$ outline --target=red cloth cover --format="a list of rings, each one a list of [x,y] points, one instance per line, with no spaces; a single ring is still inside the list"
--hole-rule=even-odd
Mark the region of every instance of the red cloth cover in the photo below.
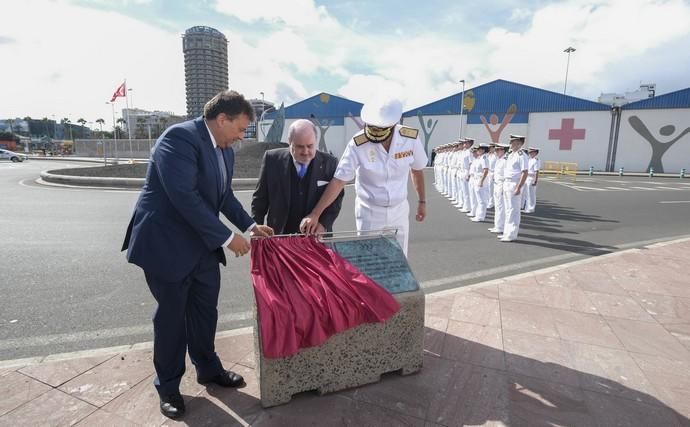
[[[297,353],[299,349],[322,344],[332,335],[364,323],[384,322],[399,310],[399,304],[390,293],[361,272],[339,255],[312,236],[291,236],[252,240],[251,261],[251,273],[257,306],[263,354],[267,358],[283,358]]]

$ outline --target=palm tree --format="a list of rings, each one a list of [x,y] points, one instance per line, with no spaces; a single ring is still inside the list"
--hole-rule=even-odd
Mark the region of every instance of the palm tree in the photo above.
[[[62,126],[69,129],[70,133],[70,139],[74,140],[73,139],[73,136],[71,124],[71,120],[68,118],[63,118],[61,121]]]
[[[101,139],[103,139],[103,125],[105,122],[106,121],[102,118],[100,118],[95,121],[98,125],[99,123],[101,135]]]
[[[120,132],[118,133],[121,138],[122,135],[122,131],[127,123],[127,121],[123,118],[118,118],[116,121],[116,123],[120,125]]]

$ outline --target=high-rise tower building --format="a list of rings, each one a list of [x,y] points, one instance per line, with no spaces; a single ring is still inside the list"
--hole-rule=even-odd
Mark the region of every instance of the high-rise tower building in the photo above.
[[[219,92],[229,88],[228,69],[227,38],[218,30],[204,26],[195,26],[186,30],[183,36],[183,47],[185,67],[186,98],[187,114],[190,119],[202,115],[204,104]]]

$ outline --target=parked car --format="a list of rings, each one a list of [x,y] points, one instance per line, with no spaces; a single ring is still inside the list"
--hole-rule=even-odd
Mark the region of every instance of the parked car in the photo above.
[[[0,160],[9,160],[13,162],[21,162],[27,159],[26,155],[16,153],[5,149],[0,149]]]

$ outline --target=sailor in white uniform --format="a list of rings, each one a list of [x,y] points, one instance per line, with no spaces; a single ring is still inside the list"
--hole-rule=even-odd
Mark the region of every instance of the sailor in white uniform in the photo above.
[[[506,218],[503,230],[503,234],[497,236],[502,242],[509,242],[517,240],[520,222],[520,206],[523,188],[527,177],[528,162],[528,158],[526,154],[521,148],[525,140],[525,136],[509,135],[511,151],[507,157],[505,165],[503,189],[504,199],[506,214]]]
[[[539,148],[529,147],[527,151],[529,156],[527,177],[525,185],[525,204],[524,213],[534,213],[536,206],[536,200],[537,184],[539,176],[540,165],[540,161],[538,157]]]
[[[495,150],[496,160],[494,167],[493,182],[494,180],[494,226],[488,229],[490,232],[499,234],[503,233],[503,229],[505,222],[505,206],[503,194],[503,186],[505,170],[506,154],[509,144],[496,144]]]
[[[460,176],[459,180],[461,191],[463,198],[462,208],[460,208],[460,212],[466,213],[470,213],[472,209],[472,205],[471,201],[472,197],[469,185],[469,169],[473,157],[471,149],[474,143],[474,139],[470,138],[462,138],[463,148],[461,152],[460,163]]]
[[[489,164],[489,173],[488,177],[489,187],[489,201],[488,199],[487,209],[490,209],[494,207],[494,198],[493,194],[494,190],[494,174],[495,164],[497,160],[497,156],[495,152],[496,143],[491,143],[489,146],[489,154],[488,152],[487,157]]]
[[[365,124],[364,129],[354,135],[347,145],[332,179],[317,204],[309,215],[302,220],[300,230],[305,233],[315,233],[322,213],[336,198],[348,181],[355,180],[355,215],[357,231],[389,229],[397,228],[396,239],[407,256],[409,234],[409,206],[407,198],[408,177],[411,175],[417,198],[415,202],[415,219],[422,222],[426,216],[426,203],[423,171],[428,161],[424,147],[420,139],[418,130],[398,124],[402,115],[402,103],[396,98],[379,98],[375,101],[366,103],[361,110],[361,117]]]
[[[477,222],[484,221],[486,215],[488,200],[489,181],[488,177],[489,165],[489,161],[487,155],[489,148],[488,144],[480,144],[477,148],[474,159],[471,164],[470,168],[471,180],[471,189],[474,193],[475,202],[474,215],[470,221]]]

